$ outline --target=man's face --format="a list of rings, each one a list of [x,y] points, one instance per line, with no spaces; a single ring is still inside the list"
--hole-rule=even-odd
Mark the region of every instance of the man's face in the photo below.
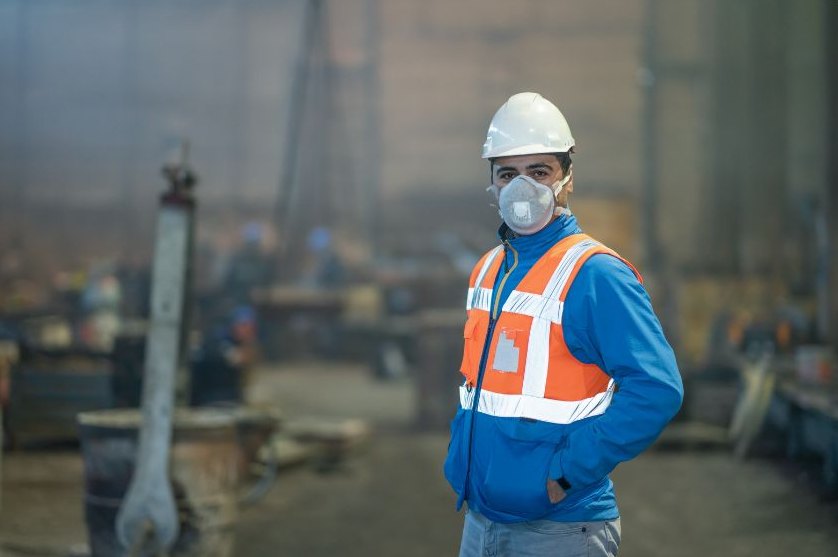
[[[500,189],[504,187],[514,178],[522,174],[527,176],[548,187],[552,187],[555,182],[565,177],[558,159],[554,154],[535,154],[531,155],[524,155],[495,158],[492,167],[492,183]],[[573,191],[573,178],[571,178],[563,188],[558,197],[558,205],[567,206],[567,195]]]

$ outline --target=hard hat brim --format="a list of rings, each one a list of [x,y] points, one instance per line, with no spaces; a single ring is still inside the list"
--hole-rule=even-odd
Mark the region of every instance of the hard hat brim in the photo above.
[[[484,159],[493,159],[503,157],[538,154],[567,153],[575,146],[572,143],[561,147],[553,146],[549,146],[542,144],[530,144],[516,147],[491,150],[484,150],[482,157]]]

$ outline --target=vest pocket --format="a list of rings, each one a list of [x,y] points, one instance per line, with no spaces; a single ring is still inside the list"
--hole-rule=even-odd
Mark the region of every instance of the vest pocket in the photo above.
[[[448,453],[444,465],[444,474],[449,483],[458,495],[463,493],[465,480],[468,447],[467,446],[467,437],[464,430],[468,422],[465,418],[466,411],[460,408],[451,422],[450,429],[450,440],[448,448]]]
[[[478,315],[470,315],[465,323],[463,335],[464,339],[463,356],[460,368],[460,372],[464,375],[468,383],[473,386],[476,382],[480,360],[482,346],[481,339],[477,333],[479,320]]]

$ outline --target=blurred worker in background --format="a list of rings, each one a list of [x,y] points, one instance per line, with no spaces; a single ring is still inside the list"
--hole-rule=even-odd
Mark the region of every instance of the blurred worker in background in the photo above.
[[[81,301],[83,309],[86,315],[86,320],[82,327],[81,336],[84,344],[92,348],[106,352],[112,350],[115,338],[119,334],[121,326],[121,314],[122,288],[116,273],[115,265],[109,261],[97,263],[92,267],[86,288],[83,293]]]
[[[316,288],[335,288],[343,285],[345,277],[343,265],[335,248],[332,233],[328,227],[318,226],[311,230],[307,237],[305,258],[302,265],[303,271],[300,281],[301,286]]]
[[[501,244],[481,257],[470,277],[461,372],[464,376],[444,473],[459,497],[457,507],[468,504],[460,551],[461,556],[585,555],[616,556],[620,541],[620,518],[609,474],[618,463],[634,458],[648,447],[680,408],[684,392],[673,352],[666,340],[637,270],[612,250],[583,234],[567,203],[574,186],[571,156],[575,143],[566,120],[556,106],[534,92],[513,95],[494,115],[482,153],[491,164],[491,190],[503,222],[498,233]]]
[[[240,306],[234,309],[228,321],[205,338],[200,348],[191,359],[190,402],[193,406],[228,406],[244,404],[250,370],[256,359],[256,314],[250,306]]]
[[[240,249],[233,254],[227,265],[224,278],[223,287],[225,295],[236,304],[248,304],[253,303],[251,297],[255,289],[269,287],[273,281],[273,268],[274,262],[267,250],[266,231],[265,226],[261,223],[254,221],[246,224],[241,231],[242,245]]]

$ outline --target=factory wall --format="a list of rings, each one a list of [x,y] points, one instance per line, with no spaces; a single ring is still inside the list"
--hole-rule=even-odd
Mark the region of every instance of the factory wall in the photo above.
[[[163,161],[174,156],[180,138],[190,137],[192,161],[202,177],[199,194],[205,204],[269,214],[280,180],[290,96],[301,38],[304,2],[254,0],[73,2],[8,0],[0,4],[0,100],[0,192],[3,221],[17,230],[32,226],[31,216],[49,207],[89,219],[97,213],[116,212],[122,225],[143,231],[162,183],[157,173]],[[331,97],[326,104],[329,146],[306,141],[300,171],[303,181],[329,180],[329,192],[317,201],[335,208],[331,216],[348,221],[381,218],[369,213],[377,192],[385,202],[419,191],[456,196],[474,191],[482,205],[486,167],[478,157],[491,114],[512,92],[538,90],[564,108],[580,146],[576,164],[578,194],[635,196],[640,184],[638,111],[642,93],[637,81],[643,4],[639,1],[598,0],[594,2],[428,2],[353,0],[329,5]],[[334,162],[325,178],[311,161],[324,155]],[[377,71],[370,71],[369,60],[377,61]]]
[[[0,8],[0,247],[51,255],[63,265],[93,254],[124,254],[149,248],[161,163],[175,155],[180,138],[191,139],[191,159],[200,175],[201,226],[235,226],[244,218],[273,218],[288,142],[300,142],[293,230],[327,222],[387,249],[425,241],[433,230],[452,230],[476,250],[492,244],[497,217],[484,194],[488,168],[478,157],[491,114],[512,92],[537,90],[562,107],[576,136],[574,209],[588,232],[603,238],[640,265],[665,306],[678,313],[692,297],[688,283],[711,275],[729,280],[758,277],[824,302],[824,245],[828,232],[830,170],[829,105],[835,94],[829,63],[835,9],[832,0],[709,2],[695,0],[491,1],[346,0],[327,4],[328,57],[310,76],[305,127],[296,138],[287,135],[304,22],[304,0],[43,1],[4,0]]]

